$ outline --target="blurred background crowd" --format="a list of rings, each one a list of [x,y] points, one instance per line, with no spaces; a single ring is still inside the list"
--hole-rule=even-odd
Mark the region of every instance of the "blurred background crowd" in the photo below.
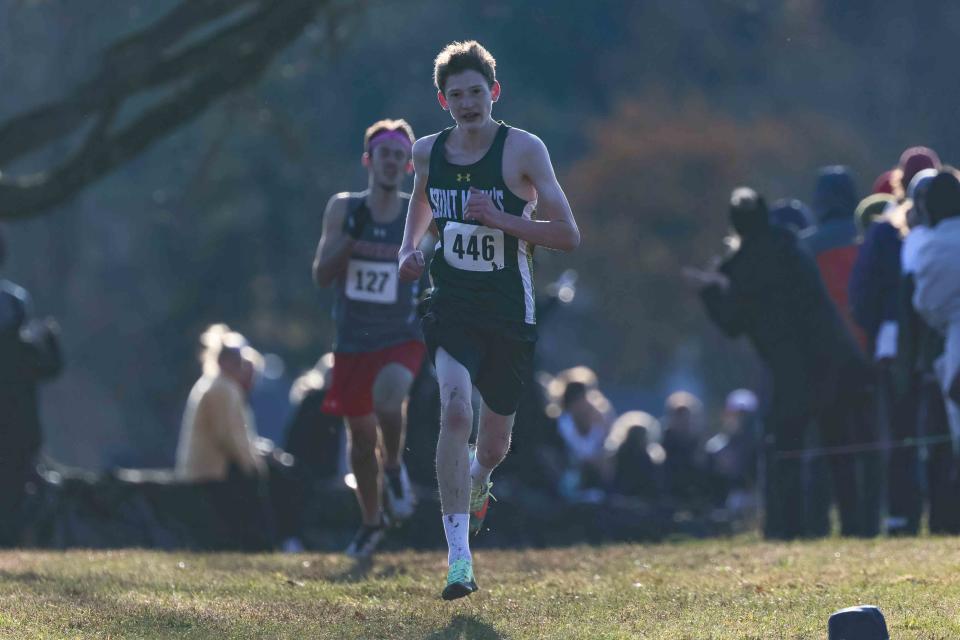
[[[557,2],[551,10],[496,0],[473,6],[419,0],[409,7],[382,3],[314,3],[320,11],[250,84],[229,92],[70,199],[48,207],[19,203],[6,181],[0,183],[6,250],[0,306],[0,421],[7,442],[4,487],[28,487],[4,493],[3,509],[31,508],[32,531],[4,531],[51,545],[121,536],[168,546],[185,539],[176,524],[191,520],[190,494],[167,495],[188,464],[182,449],[185,406],[202,372],[195,356],[201,334],[206,366],[236,377],[223,409],[251,416],[231,422],[234,452],[212,475],[192,478],[224,500],[224,521],[245,510],[215,486],[232,477],[265,502],[317,507],[279,507],[269,545],[293,538],[321,547],[326,532],[354,520],[341,426],[318,413],[332,336],[328,294],[315,292],[308,273],[325,200],[334,191],[364,183],[359,140],[365,126],[383,116],[405,117],[420,135],[447,126],[430,84],[430,62],[439,47],[455,37],[478,37],[498,58],[504,94],[494,114],[544,137],[582,227],[585,245],[571,257],[536,256],[543,320],[538,369],[517,422],[516,448],[503,469],[502,500],[490,513],[493,530],[530,519],[562,523],[570,538],[715,533],[760,522],[769,536],[821,535],[831,528],[829,504],[837,502],[837,527],[852,535],[956,530],[956,413],[950,401],[956,369],[955,278],[949,180],[940,178],[930,211],[925,191],[957,149],[960,132],[952,107],[949,59],[960,9],[944,1],[923,10],[879,1],[828,2]],[[71,155],[84,131],[19,154],[29,128],[18,118],[104,76],[104,55],[183,5],[176,1],[79,4],[42,0],[0,2],[0,73],[8,99],[0,102],[0,176],[29,175]],[[432,495],[436,400],[429,371],[422,373],[411,401],[408,465],[426,500]],[[795,266],[773,268],[793,245],[781,235],[755,231],[760,210],[772,225],[798,235]],[[770,205],[743,193],[727,211],[729,190],[746,182]],[[93,526],[126,504],[129,526]],[[818,311],[809,318],[790,313],[800,294]],[[38,479],[29,470],[40,450],[50,461]],[[684,266],[702,265],[688,281],[699,296],[681,286]],[[134,100],[121,115],[131,121],[142,107]],[[811,326],[818,349],[797,336]],[[183,507],[184,513],[168,521],[156,514]],[[342,4],[363,8],[340,19]]]

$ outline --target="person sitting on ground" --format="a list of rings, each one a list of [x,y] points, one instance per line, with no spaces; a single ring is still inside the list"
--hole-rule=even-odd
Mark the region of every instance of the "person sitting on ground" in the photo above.
[[[329,381],[329,371],[332,366],[333,354],[329,353],[321,357],[314,366],[294,381],[290,391],[290,402],[295,410],[286,427],[284,449],[295,457],[297,466],[312,478],[320,480],[342,480],[338,477],[341,430],[344,422],[337,416],[332,416],[322,410]]]
[[[608,433],[609,421],[597,403],[598,390],[590,389],[582,382],[574,381],[567,384],[563,394],[563,412],[557,420],[558,431],[566,446],[571,470],[578,476],[577,489],[598,488],[604,485],[609,471],[608,461],[604,448],[604,443]]]
[[[665,403],[663,446],[666,454],[664,469],[667,495],[677,504],[683,506],[692,506],[704,497],[705,488],[704,465],[701,434],[702,404],[697,397],[687,391],[677,391],[669,395]]]
[[[757,426],[758,399],[755,393],[748,389],[736,389],[727,396],[720,430],[706,442],[707,465],[711,479],[711,484],[718,505],[734,511],[740,511],[754,504],[753,493],[757,474],[759,439],[759,430]]]
[[[193,482],[226,480],[232,466],[247,476],[263,476],[267,467],[254,446],[257,434],[247,398],[253,387],[257,370],[262,359],[241,334],[231,331],[225,324],[215,324],[208,328],[201,337],[203,374],[191,390],[184,413],[177,453],[176,469],[178,477]]]
[[[658,442],[661,432],[659,421],[648,413],[641,411],[631,411],[622,415],[615,421],[605,442],[605,449],[613,459],[614,464],[612,490],[615,494],[639,498],[652,502],[658,501],[662,491],[662,466],[666,456],[664,449]]]

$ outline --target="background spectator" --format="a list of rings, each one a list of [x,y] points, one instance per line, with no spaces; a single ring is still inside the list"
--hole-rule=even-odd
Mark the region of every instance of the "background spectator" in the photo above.
[[[605,449],[613,458],[613,476],[611,486],[612,492],[619,495],[640,498],[652,503],[659,501],[663,487],[663,464],[667,456],[659,441],[661,434],[660,423],[651,415],[642,411],[629,411],[616,419],[605,442]]]
[[[610,423],[602,404],[603,398],[596,389],[589,389],[585,383],[578,381],[573,381],[566,384],[562,399],[563,412],[557,420],[557,429],[565,444],[569,464],[568,473],[564,482],[568,495],[586,489],[596,489],[605,486],[609,473],[609,465],[604,446]]]
[[[815,264],[800,250],[792,233],[771,226],[763,198],[750,188],[740,188],[733,191],[730,203],[731,222],[742,241],[737,251],[720,264],[718,271],[684,270],[687,282],[698,290],[711,318],[728,336],[746,335],[770,370],[773,386],[771,407],[764,421],[767,432],[767,484],[765,533],[771,537],[791,538],[807,534],[805,512],[796,505],[797,496],[804,496],[801,460],[779,455],[805,447],[805,437],[812,422],[817,424],[823,445],[845,445],[876,440],[870,419],[871,395],[870,373],[856,345],[827,294]],[[864,455],[831,456],[834,495],[840,511],[842,532],[846,535],[876,535],[879,523],[879,469],[876,456]]]
[[[932,178],[926,193],[925,209],[932,229],[916,256],[914,305],[932,329],[944,339],[944,349],[934,363],[933,371],[943,398],[937,408],[943,405],[950,429],[943,434],[950,434],[952,442],[935,447],[931,452],[930,465],[936,467],[931,487],[931,531],[950,533],[960,532],[960,508],[957,504],[958,474],[957,443],[960,438],[960,411],[956,403],[956,392],[960,378],[960,184],[954,171],[945,169]]]
[[[944,349],[943,337],[916,312],[913,303],[918,256],[933,233],[925,207],[924,173],[933,176],[934,170],[919,170],[911,181],[914,193],[901,204],[890,218],[905,237],[901,253],[902,276],[898,294],[898,323],[897,352],[892,371],[896,396],[894,424],[910,428],[909,436],[918,435],[940,439],[949,434],[949,424],[942,392],[933,368]],[[953,449],[949,442],[926,446],[923,450],[892,451],[890,457],[890,515],[887,530],[893,534],[912,534],[918,531],[923,508],[922,476],[929,510],[929,527],[932,532],[945,533],[955,528],[956,499],[952,483],[956,473]],[[929,157],[914,153],[911,157]]]
[[[662,442],[666,457],[664,464],[665,488],[666,496],[679,507],[689,507],[702,502],[706,490],[703,464],[702,433],[703,410],[701,401],[691,393],[684,391],[676,391],[668,396],[662,421],[663,427],[663,437]]]
[[[25,486],[32,472],[43,440],[38,403],[38,383],[58,375],[62,367],[57,325],[50,319],[40,320],[32,319],[31,299],[26,290],[7,280],[0,279],[0,438],[3,444],[0,448],[0,547],[14,546],[18,543],[21,524],[20,510],[23,502]],[[0,269],[6,259],[6,244],[0,232]]]
[[[265,465],[255,447],[256,430],[246,398],[253,386],[260,355],[248,345],[245,338],[222,323],[209,327],[201,337],[203,374],[191,391],[184,414],[177,454],[177,474],[187,481],[213,481],[226,479],[232,467],[248,476],[265,474]]]
[[[769,212],[771,224],[789,230],[798,235],[814,226],[814,217],[808,206],[798,199],[782,199],[775,202]]]
[[[290,403],[295,409],[286,429],[284,449],[295,457],[297,468],[311,478],[322,480],[338,480],[342,445],[341,438],[343,420],[322,411],[327,374],[332,365],[332,354],[328,353],[319,359],[316,365],[294,381],[290,391]]]
[[[896,200],[891,194],[883,193],[873,193],[860,201],[854,213],[854,217],[859,237],[863,237],[872,224],[882,219],[885,213],[896,204]]]
[[[705,446],[711,491],[715,497],[717,506],[724,507],[735,513],[757,505],[754,496],[758,467],[758,455],[760,436],[757,420],[758,402],[757,395],[747,389],[737,389],[729,394],[726,400],[719,431],[707,441]]]
[[[958,386],[960,379],[960,182],[952,171],[942,171],[932,179],[926,194],[926,207],[933,230],[928,239],[917,255],[915,305],[931,326],[942,334],[946,340],[944,356],[938,364],[938,371],[944,393],[949,396]],[[955,434],[960,433],[959,427],[953,430]]]
[[[850,310],[848,289],[852,270],[858,253],[857,241],[858,237],[854,214],[859,201],[855,184],[848,168],[840,165],[820,168],[815,186],[812,206],[817,220],[816,227],[801,235],[803,247],[814,257],[829,298],[834,304],[861,347],[865,348],[866,340],[862,332],[853,321]]]

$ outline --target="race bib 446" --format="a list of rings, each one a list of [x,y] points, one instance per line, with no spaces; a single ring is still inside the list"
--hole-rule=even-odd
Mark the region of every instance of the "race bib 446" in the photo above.
[[[348,265],[345,286],[346,297],[352,300],[385,304],[393,304],[397,302],[398,294],[398,265],[394,262],[380,262],[352,259]]]
[[[502,230],[450,221],[445,224],[443,232],[444,257],[447,263],[456,268],[469,271],[496,271],[504,268],[504,235]]]

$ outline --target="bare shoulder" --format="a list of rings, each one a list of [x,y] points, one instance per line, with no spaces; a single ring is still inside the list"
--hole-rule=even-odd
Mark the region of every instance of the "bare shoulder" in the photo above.
[[[505,143],[505,150],[522,155],[538,155],[547,151],[546,146],[541,138],[532,133],[522,129],[511,127]]]
[[[412,150],[412,155],[415,165],[419,168],[426,168],[429,164],[430,157],[435,141],[440,134],[438,132],[418,139],[414,144]]]
[[[345,191],[343,192],[339,192],[330,197],[328,203],[328,207],[333,205],[342,206],[344,205],[352,198],[364,197],[367,193],[366,191],[354,192]]]
[[[357,197],[361,194],[346,191],[337,193],[330,197],[326,206],[325,217],[330,216],[335,217],[342,216],[346,213],[347,204],[351,198]]]

